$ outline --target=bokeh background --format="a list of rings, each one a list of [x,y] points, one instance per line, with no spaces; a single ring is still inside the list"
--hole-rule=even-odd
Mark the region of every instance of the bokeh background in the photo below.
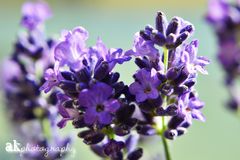
[[[51,20],[47,22],[47,29],[48,35],[58,35],[62,29],[71,29],[76,26],[81,25],[88,29],[90,33],[89,44],[91,45],[95,43],[97,37],[100,36],[107,45],[113,47],[121,47],[125,49],[131,48],[133,43],[133,35],[147,24],[154,24],[154,20],[156,11],[161,10],[165,12],[169,19],[173,16],[180,16],[190,21],[195,25],[196,31],[194,37],[200,41],[199,54],[207,56],[211,59],[211,64],[208,68],[209,72],[209,76],[200,76],[197,87],[201,99],[207,103],[203,111],[207,119],[206,123],[195,122],[186,135],[181,137],[170,143],[171,152],[173,160],[212,160],[216,159],[221,160],[232,160],[239,159],[240,155],[240,118],[227,110],[225,106],[225,102],[229,97],[223,85],[223,73],[215,58],[215,54],[217,49],[216,40],[211,29],[203,19],[207,9],[207,0],[111,0],[48,0],[54,12],[54,16]],[[15,40],[19,25],[19,20],[21,16],[20,11],[23,0],[0,0],[0,58],[1,62],[11,53],[14,40]],[[7,153],[5,149],[6,142],[12,142],[13,138],[13,132],[4,111],[5,106],[2,98],[0,108],[0,160],[12,160],[19,159],[15,155]],[[98,160],[81,141],[76,136],[77,132],[72,129],[71,125],[58,132],[71,132],[75,137],[73,148],[77,151],[75,155],[68,158],[70,160]],[[162,144],[160,139],[156,139],[149,142],[146,146],[147,150],[143,159],[150,160],[158,154],[162,155]],[[122,74],[122,79],[129,83],[133,80],[131,76],[136,67],[131,63],[117,68]],[[156,160],[161,160],[159,156]]]

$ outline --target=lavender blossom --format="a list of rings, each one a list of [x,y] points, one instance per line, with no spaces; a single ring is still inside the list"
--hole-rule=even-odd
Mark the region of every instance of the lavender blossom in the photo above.
[[[115,66],[118,64],[122,64],[132,58],[129,55],[124,53],[122,49],[108,48],[99,37],[95,46],[86,47],[86,41],[88,37],[88,32],[82,27],[77,27],[70,31],[66,31],[64,35],[54,49],[54,56],[55,60],[54,69],[47,69],[45,75],[46,82],[40,89],[48,92],[54,89],[58,88],[63,92],[58,95],[58,104],[59,111],[62,116],[62,120],[57,124],[61,128],[65,127],[66,123],[71,121],[75,128],[85,128],[86,130],[80,132],[78,136],[83,139],[83,142],[91,146],[95,153],[102,157],[108,157],[112,159],[121,159],[124,157],[123,152],[127,139],[122,136],[130,135],[130,130],[136,125],[136,119],[132,118],[133,113],[135,109],[135,105],[130,105],[130,100],[126,97],[130,96],[128,87],[123,82],[119,81],[120,74],[113,71]],[[142,153],[140,149],[136,154],[132,149],[127,155],[140,158],[142,156],[138,152]],[[115,140],[115,137],[122,140],[121,141]]]
[[[54,147],[63,148],[68,146],[71,142],[71,137],[61,137],[57,132],[57,126],[56,122],[58,115],[58,111],[56,107],[56,96],[57,90],[52,90],[49,95],[43,96],[38,89],[43,85],[43,74],[45,69],[53,66],[52,56],[51,55],[52,49],[55,43],[55,40],[45,38],[44,30],[40,26],[44,26],[44,21],[50,17],[51,11],[46,3],[42,2],[28,2],[23,5],[22,11],[23,15],[21,25],[27,30],[20,34],[15,44],[13,53],[3,66],[4,71],[2,76],[4,77],[3,85],[6,99],[6,109],[10,116],[10,119],[17,132],[19,138],[21,138],[21,142],[29,147],[40,147],[47,149]],[[35,151],[27,151],[23,153],[22,158],[27,160],[34,159],[52,160],[61,159],[66,155],[66,152],[62,153],[59,151],[49,151],[47,156],[45,151]],[[52,77],[48,79],[52,81],[51,86],[55,77],[54,76],[53,71],[49,69],[46,74]]]
[[[156,29],[148,25],[144,30],[135,34],[133,49],[126,51],[127,54],[132,55],[136,57],[135,63],[140,68],[134,75],[135,82],[132,83],[129,88],[130,93],[135,97],[135,102],[138,106],[142,114],[143,118],[138,118],[140,122],[137,125],[136,129],[139,134],[147,136],[157,135],[161,136],[164,144],[165,154],[167,160],[171,159],[167,144],[167,139],[174,139],[179,136],[183,135],[192,124],[192,119],[196,119],[202,121],[206,121],[200,110],[204,107],[204,103],[200,101],[196,93],[194,86],[196,83],[198,73],[207,74],[205,67],[209,64],[209,60],[206,58],[201,56],[197,56],[198,46],[198,41],[194,40],[189,43],[186,42],[187,38],[193,34],[194,29],[193,25],[179,17],[175,17],[168,24],[164,14],[158,11],[156,19]],[[169,122],[165,122],[167,118]]]
[[[228,1],[222,0],[209,0],[209,9],[206,18],[209,23],[213,28],[217,37],[218,43],[218,49],[217,56],[218,60],[225,72],[225,82],[226,86],[229,91],[230,95],[230,99],[228,104],[229,110],[237,111],[239,107],[233,104],[238,101],[234,95],[239,92],[232,88],[238,88],[236,82],[240,74],[239,66],[240,66],[239,62],[240,58],[239,36],[238,37],[240,22],[240,16],[239,5],[240,5],[239,1],[232,3]]]
[[[45,79],[46,81],[40,89],[48,92],[57,88],[63,93],[58,94],[58,103],[59,111],[62,116],[62,120],[57,125],[62,128],[70,121],[76,129],[81,128],[85,129],[77,135],[88,145],[90,145],[94,153],[103,158],[136,160],[141,158],[143,153],[142,149],[138,147],[138,138],[133,138],[140,135],[150,136],[158,134],[162,137],[164,143],[166,144],[166,138],[173,139],[185,133],[187,129],[192,123],[192,119],[205,120],[200,110],[205,105],[199,99],[194,88],[198,73],[208,74],[205,68],[209,61],[207,58],[197,56],[198,46],[198,41],[195,40],[189,43],[185,42],[187,38],[193,34],[194,26],[188,22],[178,17],[173,18],[170,23],[166,23],[166,18],[163,13],[158,12],[156,19],[156,30],[149,26],[143,31],[136,33],[133,48],[123,53],[122,49],[107,48],[99,37],[95,46],[86,47],[86,41],[88,38],[88,32],[82,27],[78,27],[70,31],[66,31],[55,48],[55,56],[54,70],[50,69],[46,70]],[[136,56],[135,63],[139,68],[133,76],[135,81],[129,86],[120,81],[120,74],[114,71],[115,66],[130,60],[132,56]],[[159,117],[162,118],[163,127],[160,128]],[[169,117],[168,125],[165,124],[165,117]],[[167,151],[166,158],[169,160],[169,155]],[[125,155],[123,151],[125,147],[127,151]]]

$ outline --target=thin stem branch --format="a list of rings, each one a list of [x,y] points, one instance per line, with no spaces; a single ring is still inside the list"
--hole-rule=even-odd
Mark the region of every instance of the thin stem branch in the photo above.
[[[171,157],[168,145],[167,140],[164,135],[165,130],[166,130],[165,122],[165,118],[166,117],[162,116],[162,123],[161,136],[163,144],[164,151],[165,155],[165,159],[167,160],[171,160]],[[164,72],[166,75],[168,68],[168,58],[169,54],[168,49],[164,47],[163,49],[164,55]],[[165,105],[166,108],[167,104],[167,97],[164,97],[163,102],[164,100],[163,104]]]
[[[169,55],[168,50],[165,46],[163,49],[164,55],[164,71],[166,74],[168,67],[168,59]]]

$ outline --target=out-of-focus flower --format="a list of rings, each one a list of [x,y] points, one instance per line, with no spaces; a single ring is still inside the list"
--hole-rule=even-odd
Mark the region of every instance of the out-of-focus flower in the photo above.
[[[56,121],[58,116],[58,112],[56,106],[56,96],[57,90],[53,90],[47,95],[43,96],[39,90],[44,82],[43,78],[46,77],[50,82],[43,87],[49,91],[54,86],[57,81],[55,79],[59,79],[53,70],[54,69],[49,69],[44,76],[44,70],[53,66],[52,56],[51,52],[56,40],[45,38],[44,30],[40,27],[45,23],[43,22],[51,16],[51,11],[47,4],[43,2],[28,2],[23,5],[22,12],[23,12],[22,25],[26,28],[26,32],[20,34],[15,44],[13,53],[3,66],[4,70],[2,76],[4,80],[3,82],[7,108],[6,109],[10,116],[11,121],[16,130],[16,134],[20,137],[22,142],[29,147],[42,147],[44,151],[30,150],[23,153],[22,158],[28,160],[36,159],[51,160],[62,159],[67,152],[61,153],[60,149],[59,151],[47,150],[50,148],[66,148],[71,142],[71,137],[62,137],[56,132],[57,126]]]
[[[43,2],[44,1],[40,1],[38,2],[26,2],[22,7],[22,15],[21,25],[25,27],[30,30],[34,30],[35,29],[41,25],[48,19],[52,16],[52,12],[50,8],[47,3]]]
[[[238,101],[234,95],[239,93],[234,90],[234,94],[232,88],[238,88],[236,82],[239,77],[240,73],[240,62],[239,64],[240,56],[239,36],[240,18],[240,12],[239,8],[240,6],[239,1],[235,1],[235,3],[225,0],[209,0],[209,9],[206,18],[209,23],[213,28],[216,34],[218,42],[218,48],[217,57],[222,67],[225,71],[225,83],[229,91],[231,96],[230,101],[228,105],[231,110],[235,107],[234,111],[238,110],[239,106],[233,104]]]

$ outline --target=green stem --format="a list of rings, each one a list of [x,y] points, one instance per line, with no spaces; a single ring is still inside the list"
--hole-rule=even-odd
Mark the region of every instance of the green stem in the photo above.
[[[163,144],[164,151],[166,160],[171,160],[170,152],[169,149],[168,145],[167,140],[164,135],[165,130],[166,130],[165,122],[165,118],[166,117],[162,116],[162,123],[161,136]],[[164,56],[164,72],[166,75],[168,68],[168,61],[169,53],[167,48],[165,47],[163,48]],[[164,102],[163,101],[164,106],[167,106],[167,97],[165,96],[163,100]]]
[[[168,50],[165,46],[163,49],[164,57],[164,71],[166,74],[168,67],[168,56],[169,58]]]
[[[163,134],[162,133],[162,137],[161,135],[163,144],[165,155],[166,160],[171,160],[171,158],[170,153],[167,141]]]

